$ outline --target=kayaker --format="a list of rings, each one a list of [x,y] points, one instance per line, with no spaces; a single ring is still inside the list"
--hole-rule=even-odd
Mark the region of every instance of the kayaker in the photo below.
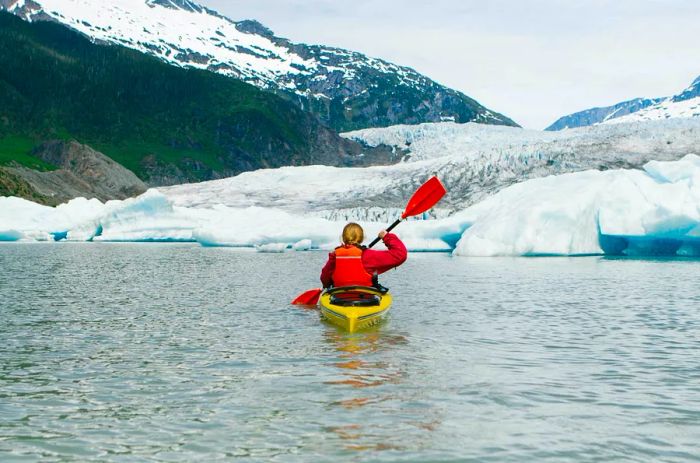
[[[321,281],[324,288],[346,286],[378,286],[377,275],[381,274],[402,264],[407,258],[407,252],[406,248],[397,235],[382,230],[379,234],[388,250],[379,250],[369,249],[362,245],[364,238],[364,231],[358,223],[349,223],[343,229],[342,238],[343,244],[330,253],[328,260],[321,271]]]

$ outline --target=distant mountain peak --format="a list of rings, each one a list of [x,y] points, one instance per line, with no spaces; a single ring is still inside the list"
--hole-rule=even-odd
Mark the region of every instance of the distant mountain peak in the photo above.
[[[242,32],[254,34],[269,38],[274,38],[274,32],[270,29],[258,21],[253,19],[248,19],[237,22],[237,28]]]
[[[606,123],[619,123],[667,119],[680,118],[696,118],[700,117],[700,77],[694,80],[692,84],[681,92],[671,97],[665,98],[653,105],[622,117],[606,121]]]
[[[678,118],[700,117],[700,77],[697,77],[690,86],[680,93],[670,97],[656,98],[637,98],[606,107],[585,110],[562,117],[545,129],[549,131],[593,125],[601,123],[610,124],[617,123]]]
[[[694,80],[691,85],[682,92],[678,94],[673,96],[672,99],[675,102],[679,102],[698,97],[700,97],[700,76]]]
[[[565,129],[588,126],[600,123],[635,112],[655,104],[663,100],[663,98],[635,98],[611,106],[603,107],[597,107],[574,113],[560,118],[544,130],[549,131],[555,131]]]
[[[133,48],[178,66],[205,69],[239,79],[282,95],[318,116],[322,121],[338,130],[348,130],[405,123],[411,124],[444,120],[505,125],[516,125],[512,120],[487,108],[460,92],[441,85],[412,69],[351,51],[318,45],[295,43],[275,36],[271,30],[255,20],[233,21],[190,0],[0,0],[0,7],[29,21],[50,20],[61,23],[100,43],[111,43]]]
[[[146,3],[150,5],[156,5],[174,9],[180,9],[182,10],[200,13],[206,10],[205,8],[195,3],[188,0],[146,0]]]

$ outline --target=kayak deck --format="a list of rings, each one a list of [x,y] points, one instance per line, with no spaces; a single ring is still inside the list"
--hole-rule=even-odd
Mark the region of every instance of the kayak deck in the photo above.
[[[333,324],[351,332],[370,327],[380,322],[386,315],[392,303],[392,298],[388,291],[382,291],[376,288],[360,286],[334,288],[324,291],[319,298],[319,307],[323,318]]]

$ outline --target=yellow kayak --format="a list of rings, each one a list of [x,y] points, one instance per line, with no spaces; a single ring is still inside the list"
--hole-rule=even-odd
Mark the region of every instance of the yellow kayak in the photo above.
[[[331,323],[351,332],[372,326],[380,322],[387,314],[393,299],[387,291],[383,291],[373,287],[354,286],[326,289],[321,295],[318,303],[322,317]]]

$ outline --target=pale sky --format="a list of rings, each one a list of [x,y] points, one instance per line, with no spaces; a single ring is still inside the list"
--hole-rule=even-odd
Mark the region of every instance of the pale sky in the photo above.
[[[352,0],[200,0],[199,2],[235,20],[256,19],[281,36],[293,41],[346,48],[413,68],[438,82],[463,92],[487,107],[509,116],[524,127],[541,129],[563,115],[597,106],[605,106],[636,97],[659,97],[679,93],[700,75],[700,0]]]

